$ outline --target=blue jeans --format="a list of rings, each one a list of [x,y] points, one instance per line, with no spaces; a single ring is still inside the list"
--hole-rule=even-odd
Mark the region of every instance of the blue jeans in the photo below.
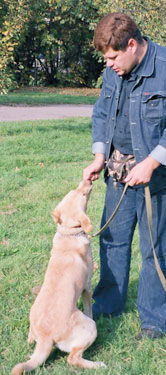
[[[131,246],[134,232],[137,222],[139,227],[140,241],[140,249],[142,256],[142,265],[139,280],[137,306],[141,322],[143,328],[166,331],[166,293],[162,286],[155,267],[147,220],[145,202],[144,189],[143,185],[136,188],[128,187],[118,212],[109,226],[103,233],[100,238],[100,280],[94,291],[93,297],[95,301],[93,308],[93,313],[97,316],[104,314],[118,315],[124,311],[127,296],[131,255]],[[152,195],[153,225],[153,234],[155,250],[163,273],[166,275],[166,190],[165,190]],[[116,190],[113,186],[112,178],[110,176],[107,181],[107,188],[105,204],[101,226],[106,222],[115,208],[119,200],[125,184],[117,183]]]

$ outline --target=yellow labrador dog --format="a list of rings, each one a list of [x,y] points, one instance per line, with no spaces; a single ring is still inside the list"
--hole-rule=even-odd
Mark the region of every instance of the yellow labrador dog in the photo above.
[[[76,190],[70,191],[58,205],[53,212],[53,216],[56,223],[58,223],[57,232],[54,237],[50,260],[46,272],[43,284],[33,305],[30,312],[30,327],[28,339],[29,344],[36,340],[35,351],[27,362],[17,364],[12,370],[12,375],[21,375],[23,371],[27,372],[31,371],[44,362],[48,357],[52,349],[54,344],[61,350],[70,353],[67,360],[70,364],[79,366],[83,368],[97,368],[100,366],[105,366],[103,362],[95,362],[88,360],[82,358],[83,353],[94,341],[97,335],[96,324],[92,319],[91,296],[91,278],[93,270],[93,264],[90,243],[87,235],[92,229],[90,220],[86,213],[87,204],[92,186],[82,181]],[[83,298],[84,313],[77,309],[77,301],[81,294]]]

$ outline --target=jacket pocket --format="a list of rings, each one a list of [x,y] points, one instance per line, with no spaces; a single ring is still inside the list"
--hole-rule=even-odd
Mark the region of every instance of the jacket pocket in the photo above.
[[[147,92],[142,95],[142,103],[141,114],[143,119],[153,121],[160,120],[166,112],[166,92],[164,91],[159,91],[157,92]]]
[[[115,90],[116,89],[108,85],[105,85],[104,90],[104,98],[107,99],[112,98],[113,94],[113,93]]]

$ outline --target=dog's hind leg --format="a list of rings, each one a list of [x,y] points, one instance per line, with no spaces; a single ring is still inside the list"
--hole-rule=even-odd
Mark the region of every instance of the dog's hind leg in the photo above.
[[[88,369],[89,368],[96,368],[101,367],[101,366],[106,368],[106,365],[102,362],[91,361],[83,358],[82,356],[85,349],[86,348],[80,348],[74,347],[69,355],[67,360],[69,364],[81,367],[82,368]]]
[[[33,370],[38,366],[42,364],[45,362],[49,355],[51,351],[53,346],[53,342],[52,340],[46,341],[40,339],[37,343],[36,346],[35,350],[30,359],[26,362],[20,363],[15,366],[12,370],[12,375],[20,375],[24,372],[22,371],[29,372]]]
[[[104,363],[102,362],[95,362],[88,360],[84,359],[82,356],[84,351],[95,341],[97,334],[96,324],[93,320],[86,316],[82,313],[82,312],[78,311],[74,314],[73,318],[75,318],[75,322],[76,322],[75,326],[72,331],[72,336],[70,336],[70,353],[67,360],[69,364],[78,366],[84,368],[97,368],[101,366],[106,367]]]

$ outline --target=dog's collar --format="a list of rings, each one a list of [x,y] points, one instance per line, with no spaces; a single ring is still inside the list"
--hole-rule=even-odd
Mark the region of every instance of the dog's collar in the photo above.
[[[65,237],[76,236],[74,237],[86,236],[86,234],[82,229],[81,227],[68,228],[62,225],[58,225],[58,228],[57,233],[62,236]]]
[[[85,232],[84,231],[80,231],[82,232],[76,233],[64,234],[63,232],[63,234],[59,232],[58,233],[60,236],[65,237],[79,237],[83,236],[87,237]]]

